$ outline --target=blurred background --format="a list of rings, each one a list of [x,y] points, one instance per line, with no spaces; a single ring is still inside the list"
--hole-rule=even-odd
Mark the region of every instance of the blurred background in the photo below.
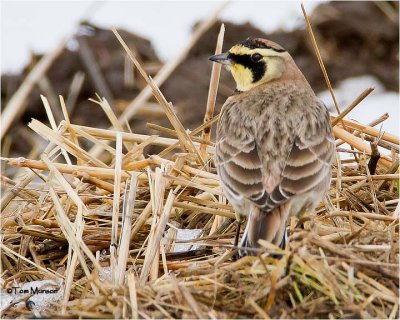
[[[32,117],[45,122],[47,117],[39,94],[44,94],[50,101],[57,123],[63,119],[60,109],[58,95],[65,96],[72,123],[90,126],[109,128],[110,123],[98,105],[87,99],[96,97],[96,93],[107,98],[117,116],[121,115],[145,86],[145,82],[133,67],[110,28],[116,27],[143,64],[147,73],[154,77],[165,63],[178,56],[189,45],[193,33],[202,21],[208,20],[223,3],[218,1],[194,1],[190,2],[170,1],[135,1],[127,2],[105,1],[45,1],[1,1],[1,98],[2,116],[10,100],[41,60],[49,56],[55,57],[48,68],[26,95],[7,129],[2,131],[2,156],[26,156],[34,149],[40,150],[42,141],[25,126]],[[358,2],[304,2],[340,108],[345,109],[365,89],[372,86],[376,89],[347,117],[367,124],[387,112],[390,118],[383,123],[382,130],[399,135],[399,31],[398,2]],[[334,113],[333,104],[307,34],[300,4],[295,1],[232,1],[219,15],[218,19],[205,31],[161,87],[161,91],[174,106],[179,117],[186,128],[193,129],[202,123],[206,105],[211,68],[208,58],[215,50],[217,37],[222,21],[225,25],[224,51],[248,37],[263,37],[278,42],[290,52],[315,91]],[[145,125],[149,122],[169,127],[169,123],[153,99],[148,99],[128,121],[134,133],[158,133]],[[235,87],[231,77],[223,69],[218,94],[216,113]]]

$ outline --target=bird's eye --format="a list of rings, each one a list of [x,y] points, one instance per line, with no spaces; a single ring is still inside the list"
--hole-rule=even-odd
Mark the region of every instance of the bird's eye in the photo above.
[[[258,53],[255,53],[251,55],[251,59],[255,62],[256,62],[262,59],[263,56],[262,55]]]

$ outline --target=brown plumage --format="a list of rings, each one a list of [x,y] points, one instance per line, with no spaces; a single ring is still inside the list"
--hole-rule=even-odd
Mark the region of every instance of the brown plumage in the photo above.
[[[237,90],[223,105],[217,129],[216,150],[215,161],[225,195],[240,215],[250,215],[242,241],[243,246],[255,248],[259,246],[258,239],[264,239],[278,245],[282,244],[287,220],[290,215],[296,215],[305,210],[313,210],[323,197],[329,186],[331,178],[331,162],[334,152],[334,141],[328,112],[325,106],[315,94],[289,54],[280,46],[274,42],[262,39],[249,39],[233,47],[226,53],[209,58],[224,64],[232,74],[237,84]]]

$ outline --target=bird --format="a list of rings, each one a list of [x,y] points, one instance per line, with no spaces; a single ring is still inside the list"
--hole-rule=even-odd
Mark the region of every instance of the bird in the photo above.
[[[256,255],[262,248],[258,240],[262,239],[284,248],[287,236],[286,225],[289,217],[313,211],[323,198],[329,188],[331,179],[331,164],[335,150],[334,138],[328,110],[324,104],[317,96],[289,53],[280,45],[270,40],[259,38],[247,38],[224,53],[211,56],[209,60],[224,65],[234,78],[237,88],[227,99],[221,109],[217,126],[215,150],[215,164],[225,196],[239,216],[248,216],[247,223],[240,243],[241,255]]]

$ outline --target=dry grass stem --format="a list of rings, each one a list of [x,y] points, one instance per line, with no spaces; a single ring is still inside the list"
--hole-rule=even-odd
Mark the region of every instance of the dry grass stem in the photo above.
[[[203,122],[206,123],[211,120],[214,114],[215,105],[218,89],[220,74],[222,65],[218,63],[213,63],[208,96],[205,116]],[[202,135],[202,139],[206,141],[201,145],[200,150],[203,157],[206,157],[206,144],[210,139],[210,135],[211,131],[210,126],[204,129]],[[225,30],[224,24],[222,24],[218,35],[216,49],[214,54],[218,54],[222,53],[223,42]]]
[[[2,141],[6,133],[12,124],[18,116],[22,114],[24,109],[26,105],[25,102],[28,95],[31,91],[35,85],[43,76],[57,58],[63,52],[65,43],[63,40],[55,49],[55,50],[46,55],[44,55],[41,59],[30,72],[21,85],[20,85],[18,90],[16,91],[2,111],[1,116],[0,137]]]

